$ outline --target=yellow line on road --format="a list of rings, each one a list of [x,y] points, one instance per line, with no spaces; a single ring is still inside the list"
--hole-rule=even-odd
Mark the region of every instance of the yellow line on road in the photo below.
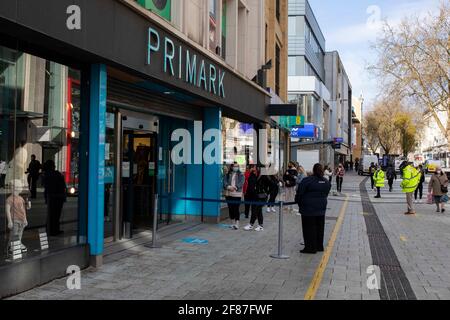
[[[307,291],[305,295],[304,300],[314,300],[315,297],[322,281],[323,275],[325,270],[334,247],[335,242],[339,233],[341,226],[343,222],[348,205],[349,196],[347,195],[344,203],[342,207],[340,212],[339,217],[335,226],[332,233],[326,249],[319,265],[315,272],[314,276]]]
[[[407,242],[407,238],[404,236],[400,236],[400,240],[404,242]]]

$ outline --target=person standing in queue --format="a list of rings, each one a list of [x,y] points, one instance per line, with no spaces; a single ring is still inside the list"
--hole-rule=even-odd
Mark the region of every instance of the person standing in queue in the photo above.
[[[288,166],[288,170],[284,173],[283,179],[285,186],[286,193],[286,197],[285,201],[289,203],[290,202],[294,202],[295,198],[296,187],[296,183],[298,174],[298,170],[297,172],[294,162],[290,162]],[[289,211],[294,211],[294,210],[293,206],[288,206],[287,209]]]
[[[296,197],[302,217],[302,225],[305,248],[299,252],[306,254],[314,254],[324,251],[324,238],[325,218],[328,202],[328,198],[331,188],[331,184],[324,176],[324,170],[321,164],[315,164],[313,170],[313,175],[304,179],[299,186]]]
[[[242,192],[245,179],[244,175],[239,171],[239,166],[236,162],[231,165],[230,170],[224,179],[223,184],[223,188],[227,193],[226,200],[230,202],[228,202],[229,214],[232,225],[230,226],[235,230],[239,230],[240,214],[240,205],[239,203],[242,199],[243,192]]]
[[[275,203],[277,197],[279,193],[279,191],[280,185],[279,187],[280,182],[277,175],[270,175],[269,177],[268,175],[269,183],[269,203]],[[267,213],[274,212],[276,212],[275,206],[273,205],[268,205],[267,208]]]
[[[247,192],[248,192],[252,201],[256,203],[251,205],[251,216],[250,223],[243,230],[249,231],[254,230],[258,232],[264,231],[264,227],[263,208],[267,201],[269,192],[270,192],[269,188],[270,182],[268,176],[260,174],[260,170],[255,166],[252,166],[252,171],[249,178],[248,188]],[[256,221],[258,219],[258,227],[254,228]]]
[[[397,175],[394,166],[391,164],[390,164],[387,170],[386,174],[387,180],[388,178],[389,192],[392,192],[393,190],[393,186],[394,180],[397,180]]]
[[[243,187],[244,202],[250,202],[249,197],[247,193],[248,187],[248,180],[251,172],[250,169],[250,165],[246,167],[246,171],[244,175],[245,181]],[[247,203],[245,205],[245,212],[244,210],[245,218],[248,219],[249,217],[251,205]]]
[[[60,222],[62,210],[67,196],[67,189],[65,181],[63,176],[60,172],[56,170],[56,166],[53,160],[47,160],[44,165],[44,191],[45,203],[47,204],[48,214],[47,221],[48,229],[48,234],[51,236],[57,236],[63,233],[60,228]]]
[[[414,193],[415,203],[421,203],[423,198],[423,185],[425,182],[425,172],[422,165],[419,165],[418,170],[420,172],[421,176],[418,186]]]
[[[377,196],[376,194],[375,198],[381,198],[381,188],[384,188],[385,184],[385,174],[380,165],[377,165],[373,176],[375,184],[375,185],[377,192]]]
[[[432,176],[428,188],[429,193],[433,193],[434,201],[437,207],[437,213],[445,213],[445,205],[446,201],[443,199],[447,196],[448,190],[449,181],[447,175],[442,172],[441,168],[436,168],[435,172]]]

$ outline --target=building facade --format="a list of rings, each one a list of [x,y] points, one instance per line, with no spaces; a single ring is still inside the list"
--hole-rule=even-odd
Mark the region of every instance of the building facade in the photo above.
[[[364,101],[362,97],[358,98],[354,97],[352,99],[352,154],[352,160],[355,161],[362,158],[363,152],[363,147],[362,124],[362,110]]]
[[[330,94],[331,113],[330,118],[330,130],[334,137],[342,139],[341,141],[340,148],[334,150],[334,164],[343,163],[347,161],[352,161],[352,87],[344,66],[337,50],[332,52],[327,52],[325,56],[325,70],[326,78],[325,82]]]
[[[152,228],[155,215],[159,227],[180,221],[219,222],[221,217],[222,179],[224,165],[236,161],[243,166],[252,163],[261,163],[263,158],[277,152],[281,130],[267,114],[267,108],[274,96],[254,80],[265,63],[265,4],[258,0],[174,0],[160,1],[146,0],[40,1],[21,6],[14,0],[0,5],[0,119],[1,123],[0,156],[0,243],[2,250],[0,261],[0,297],[17,293],[66,274],[67,266],[101,266],[105,239],[111,241],[133,237],[136,233]],[[268,128],[270,133],[255,138],[254,131],[261,128]]]
[[[450,152],[448,148],[448,141],[443,133],[434,117],[429,113],[425,113],[423,119],[423,132],[420,136],[418,147],[414,155],[414,161],[421,164],[427,160],[440,160],[444,169],[450,167]],[[447,112],[442,111],[437,113],[438,118],[442,124],[446,124],[447,118]]]

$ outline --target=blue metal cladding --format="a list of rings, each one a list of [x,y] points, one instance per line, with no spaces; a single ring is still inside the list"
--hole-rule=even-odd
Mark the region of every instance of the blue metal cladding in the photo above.
[[[95,256],[103,254],[104,228],[104,172],[106,119],[107,77],[107,70],[105,65],[97,64],[91,66],[90,91],[89,126],[89,179],[88,210],[88,242],[90,246],[90,254]]]
[[[217,164],[203,165],[203,198],[208,199],[217,200],[221,199],[222,191],[221,163]],[[204,113],[203,130],[205,131],[209,129],[217,129],[222,130],[221,122],[222,114],[221,110],[218,106],[217,108],[205,108]],[[218,217],[220,214],[220,203],[216,203],[204,202],[203,207],[203,216],[210,217]],[[218,141],[221,147],[219,152],[222,152],[222,141]]]
[[[202,181],[198,178],[202,177],[202,161],[201,157],[202,153],[202,143],[195,140],[202,139],[203,133],[200,126],[195,127],[193,122],[190,121],[188,124],[188,129],[191,135],[191,144],[194,152],[191,156],[191,164],[188,164],[186,170],[187,181],[186,188],[186,198],[202,198]],[[202,203],[199,201],[186,201],[186,214],[194,216],[200,216],[202,212]]]

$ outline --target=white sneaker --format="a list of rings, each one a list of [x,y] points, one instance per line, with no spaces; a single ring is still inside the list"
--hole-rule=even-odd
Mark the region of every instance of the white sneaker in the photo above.
[[[259,232],[264,231],[264,228],[261,226],[259,226],[255,228],[255,231]]]
[[[272,211],[273,210],[269,207],[267,207],[266,211],[267,213],[271,213]]]
[[[278,211],[274,208],[276,207],[272,207],[272,209],[271,209],[273,213],[276,213]]]
[[[235,221],[237,222],[233,225],[233,229],[235,230],[239,230],[239,221]]]
[[[246,231],[250,231],[254,229],[252,225],[246,225],[248,226],[244,227],[245,232]]]
[[[22,254],[23,253],[27,253],[27,247],[22,244],[21,247]]]

